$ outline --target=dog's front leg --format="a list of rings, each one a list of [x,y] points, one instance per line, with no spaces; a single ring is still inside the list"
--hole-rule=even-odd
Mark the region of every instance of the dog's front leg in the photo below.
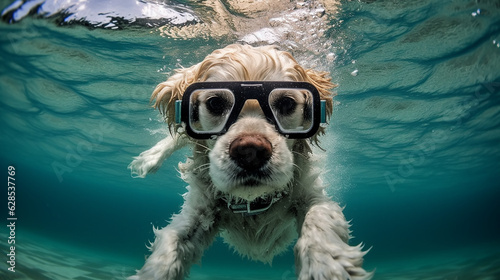
[[[347,244],[349,237],[349,224],[345,219],[341,208],[336,202],[325,200],[314,204],[307,209],[300,231],[300,236],[294,249],[298,279],[301,280],[352,280],[371,279],[371,273],[367,273],[361,266],[363,261],[363,256],[367,253],[362,251],[361,245],[355,246],[350,246]]]
[[[201,258],[203,252],[213,241],[217,232],[214,210],[205,208],[198,204],[193,207],[189,203],[185,203],[180,214],[174,216],[170,224],[166,227],[160,230],[154,230],[156,238],[151,247],[152,253],[148,258],[142,269],[138,271],[136,275],[129,278],[129,280],[182,280],[189,272],[190,266]]]

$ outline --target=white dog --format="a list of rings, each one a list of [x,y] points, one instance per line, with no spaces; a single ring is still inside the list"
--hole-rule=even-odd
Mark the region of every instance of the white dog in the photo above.
[[[198,64],[186,69],[181,69],[166,81],[158,85],[152,96],[156,107],[164,114],[172,136],[161,141],[151,149],[140,154],[129,166],[134,176],[142,177],[159,169],[164,159],[183,146],[192,145],[194,154],[187,162],[178,164],[182,177],[189,184],[188,191],[184,196],[185,201],[179,214],[173,216],[171,223],[163,229],[154,229],[156,237],[150,248],[152,252],[142,269],[128,279],[182,279],[188,274],[191,265],[199,261],[204,251],[219,233],[238,253],[252,259],[270,263],[274,256],[284,251],[291,242],[297,240],[294,248],[296,269],[299,280],[370,279],[372,275],[362,268],[364,253],[361,246],[348,246],[350,235],[349,224],[344,218],[341,207],[325,194],[323,182],[319,178],[320,168],[313,167],[314,161],[310,145],[317,145],[324,128],[320,127],[308,138],[286,136],[288,122],[301,127],[309,127],[306,107],[311,102],[298,91],[286,90],[277,94],[281,101],[248,99],[232,121],[223,113],[228,103],[241,98],[226,90],[214,90],[190,92],[194,102],[188,106],[183,104],[182,113],[186,115],[181,123],[176,123],[176,101],[181,100],[189,85],[202,82],[254,81],[250,86],[256,87],[255,81],[284,81],[306,82],[316,87],[319,98],[326,101],[326,114],[328,118],[332,111],[332,96],[329,90],[334,87],[327,73],[302,68],[289,53],[280,51],[273,47],[253,47],[245,45],[231,45],[215,51]],[[269,102],[270,106],[280,106],[271,118],[261,103]],[[206,131],[211,137],[192,138],[185,127],[203,136]],[[218,128],[219,117],[230,123],[224,128]],[[280,122],[280,126],[272,123],[270,119]],[[184,112],[184,108],[189,108],[189,116]],[[218,135],[210,135],[217,129]]]

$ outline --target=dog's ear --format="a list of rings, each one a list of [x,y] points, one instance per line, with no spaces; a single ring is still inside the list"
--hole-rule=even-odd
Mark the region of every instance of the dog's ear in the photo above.
[[[177,124],[175,122],[175,100],[181,100],[184,92],[187,87],[198,79],[198,72],[199,65],[195,65],[188,68],[184,68],[176,70],[176,74],[172,75],[168,80],[157,85],[151,97],[151,103],[153,103],[153,107],[159,110],[165,119],[166,122],[172,135],[177,134],[176,128]]]
[[[304,77],[303,76],[304,80],[314,85],[317,89],[320,95],[321,100],[326,100],[326,112],[327,122],[329,121],[332,114],[333,108],[333,96],[336,95],[330,91],[334,88],[338,86],[331,81],[330,73],[323,71],[318,71],[311,69],[305,69],[303,73]],[[317,133],[310,140],[319,147],[318,135],[322,135],[326,132],[324,127],[320,127]]]
[[[320,94],[321,100],[326,100],[326,113],[328,121],[331,116],[333,108],[333,100],[334,94],[330,91],[334,88],[338,86],[331,81],[330,73],[323,71],[318,71],[311,69],[305,69],[305,77],[306,81],[314,85],[318,90]]]

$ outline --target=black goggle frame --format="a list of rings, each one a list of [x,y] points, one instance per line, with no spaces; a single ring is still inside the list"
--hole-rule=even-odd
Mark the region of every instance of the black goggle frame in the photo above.
[[[232,81],[228,82],[200,82],[191,84],[184,92],[182,100],[177,100],[175,106],[175,122],[180,123],[182,122],[186,124],[185,128],[188,135],[196,139],[208,139],[214,136],[224,135],[228,130],[230,126],[236,122],[241,111],[247,100],[257,100],[268,121],[274,125],[279,133],[293,139],[306,138],[313,136],[318,130],[320,123],[326,123],[326,101],[320,99],[319,91],[312,84],[305,82],[277,81]],[[219,132],[209,132],[197,131],[193,129],[190,124],[190,100],[193,93],[198,90],[209,90],[212,89],[219,89],[230,90],[233,94],[235,98],[234,105],[224,126]],[[312,125],[307,131],[284,131],[277,122],[268,101],[269,95],[274,89],[287,89],[308,90],[312,95]]]

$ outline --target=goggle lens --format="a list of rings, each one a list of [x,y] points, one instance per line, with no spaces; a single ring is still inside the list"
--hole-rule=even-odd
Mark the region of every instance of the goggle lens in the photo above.
[[[279,126],[284,133],[302,132],[306,132],[310,130],[312,126],[313,113],[313,109],[312,105],[313,95],[310,91],[303,89],[274,89],[269,95],[268,103],[276,121]]]
[[[235,97],[233,92],[227,89],[202,89],[194,91],[191,95],[189,110],[189,124],[196,133],[210,133],[217,134],[223,131],[235,104]]]

